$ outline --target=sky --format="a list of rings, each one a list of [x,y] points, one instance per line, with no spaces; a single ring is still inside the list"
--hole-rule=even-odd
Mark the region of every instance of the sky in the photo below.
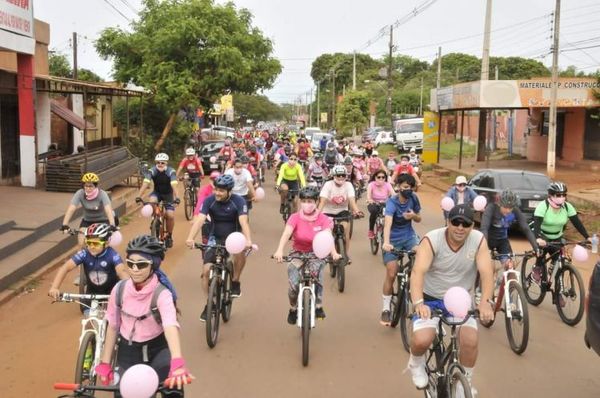
[[[283,71],[277,78],[273,88],[264,92],[274,103],[289,103],[300,100],[304,101],[314,84],[310,76],[311,65],[315,58],[324,53],[357,51],[379,58],[388,52],[389,36],[381,37],[380,32],[399,20],[398,26],[394,31],[394,48],[396,53],[408,55],[430,62],[435,59],[438,47],[442,46],[442,54],[461,52],[481,57],[482,52],[485,11],[485,0],[272,0],[234,0],[236,6],[249,9],[254,16],[254,24],[274,43],[274,54],[282,63]],[[90,69],[107,80],[111,80],[112,62],[103,60],[96,54],[93,43],[103,28],[114,26],[128,29],[129,21],[136,18],[136,11],[141,9],[141,0],[34,0],[34,17],[50,24],[51,40],[50,49],[72,57],[71,37],[74,31],[78,34],[78,67]],[[555,0],[494,0],[492,10],[491,56],[519,56],[537,59],[551,67],[552,25]],[[559,67],[563,68],[572,65],[586,72],[592,72],[600,68],[600,1],[596,0],[571,0],[562,2]]]

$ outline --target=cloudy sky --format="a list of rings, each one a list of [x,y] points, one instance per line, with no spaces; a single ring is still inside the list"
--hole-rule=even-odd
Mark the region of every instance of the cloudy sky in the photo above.
[[[430,61],[434,59],[439,45],[443,53],[460,52],[481,56],[485,6],[486,0],[305,0],[301,1],[281,0],[234,0],[235,5],[252,10],[254,22],[274,43],[275,55],[285,67],[272,89],[264,92],[274,103],[292,102],[309,91],[313,83],[309,74],[312,61],[322,53],[359,51],[379,58],[387,51],[388,37],[379,37],[382,29],[399,20],[399,25],[393,34],[396,52]],[[93,43],[102,29],[112,25],[127,28],[141,6],[141,0],[34,0],[35,17],[51,24],[51,48],[70,57],[72,32],[78,33],[80,67],[90,69],[107,80],[111,79],[111,63],[102,60],[96,55]],[[491,55],[496,56],[514,55],[539,59],[549,66],[553,60],[549,56],[555,0],[493,0]],[[600,2],[596,0],[570,0],[562,2],[560,46],[560,66],[576,65],[580,70],[590,72],[600,69]],[[423,7],[421,12],[412,12]]]

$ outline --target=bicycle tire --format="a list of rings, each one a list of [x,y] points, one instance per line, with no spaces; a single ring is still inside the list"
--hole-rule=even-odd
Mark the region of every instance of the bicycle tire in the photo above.
[[[214,348],[217,342],[218,337],[220,314],[220,308],[221,292],[220,294],[221,285],[217,277],[213,277],[210,283],[208,294],[207,305],[206,330],[206,338],[207,344],[210,348]]]
[[[558,289],[560,285],[558,283],[559,278],[563,278],[563,291],[555,293],[555,303],[559,316],[564,323],[570,326],[575,326],[581,321],[584,311],[584,306],[585,290],[582,278],[578,270],[568,263],[564,263],[556,278],[555,285],[555,289]],[[566,314],[565,309],[569,304],[578,305],[575,315],[571,317]],[[569,287],[568,292],[565,291],[567,285],[565,282],[565,274],[570,274],[569,281]],[[575,290],[574,282],[576,282],[579,287]],[[561,296],[565,304],[566,305],[561,305]],[[568,295],[563,294],[568,293]]]
[[[311,327],[310,323],[311,319],[310,315],[311,311],[311,293],[309,289],[303,290],[303,294],[302,301],[303,299],[302,320],[302,360],[303,366],[307,366],[309,362],[309,349],[310,331]]]
[[[193,193],[191,189],[186,189],[184,193],[184,211],[186,220],[191,220],[193,216],[194,206]]]
[[[93,369],[95,352],[97,342],[96,335],[93,331],[87,331],[82,338],[78,353],[75,372],[75,378],[74,382],[77,384],[86,385],[96,385],[96,376],[90,377],[90,375]],[[89,346],[92,352],[92,361],[88,370],[84,369],[86,352]]]
[[[401,296],[402,292],[398,290],[401,283],[400,277],[396,277],[394,284],[392,287],[393,290],[390,305],[390,313],[391,317],[390,322],[390,327],[395,328],[398,324],[400,320],[401,310],[400,312],[401,302]]]
[[[400,327],[402,343],[404,348],[406,352],[410,353],[410,349],[412,337],[413,328],[412,315],[410,309],[411,304],[411,300],[409,290],[408,281],[405,287],[404,287],[402,300],[400,302]]]
[[[373,255],[376,255],[378,251],[379,247],[379,242],[377,238],[377,236],[373,237],[374,238],[369,239],[370,243],[370,250]]]
[[[523,288],[516,281],[509,284],[508,300],[511,304],[511,308],[505,308],[505,324],[508,341],[512,351],[516,354],[521,355],[526,349],[528,344],[529,330],[529,320],[527,302]],[[516,336],[515,333],[514,326],[515,322],[520,322],[522,329],[520,333],[521,336]],[[512,318],[507,317],[510,310]],[[516,294],[515,299],[513,303],[513,294]]]
[[[84,267],[79,267],[79,281],[78,288],[79,294],[86,294],[87,290],[87,279],[86,274],[84,270]],[[87,307],[81,304],[79,305],[81,313],[83,314],[87,308]]]
[[[160,232],[161,227],[159,218],[158,217],[154,217],[151,222],[150,227],[150,235],[160,240],[161,239]]]
[[[447,396],[452,398],[457,397],[471,398],[473,397],[470,384],[464,373],[458,367],[454,367],[451,371],[447,378]],[[462,394],[457,394],[459,385],[462,387]]]
[[[526,298],[529,304],[536,306],[540,305],[543,301],[546,294],[546,290],[545,286],[541,283],[536,282],[533,278],[532,273],[533,266],[535,266],[535,262],[531,262],[528,267],[528,260],[532,257],[524,257],[523,262],[521,266],[521,278],[523,290]]]
[[[232,281],[230,272],[225,272],[225,278],[224,285],[222,291],[222,301],[221,316],[224,322],[228,322],[231,316],[231,312],[232,308],[233,300],[231,296],[231,287]]]
[[[338,245],[339,249],[338,253],[342,256],[340,260],[338,260],[337,268],[336,272],[337,272],[336,278],[338,286],[338,292],[343,293],[345,289],[345,267],[348,260],[343,239],[341,236],[338,240]]]

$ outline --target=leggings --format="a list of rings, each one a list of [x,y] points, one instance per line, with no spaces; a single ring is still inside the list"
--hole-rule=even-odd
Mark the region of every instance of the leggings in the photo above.
[[[368,205],[368,210],[370,214],[369,219],[369,229],[371,232],[374,228],[376,220],[381,211],[382,208],[384,204],[382,203],[372,203]]]

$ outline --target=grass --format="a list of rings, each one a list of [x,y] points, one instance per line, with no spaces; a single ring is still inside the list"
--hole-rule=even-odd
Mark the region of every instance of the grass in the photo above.
[[[456,140],[446,143],[442,143],[440,147],[440,159],[454,159],[458,158],[460,149],[460,140]],[[475,156],[475,145],[464,142],[463,145],[463,150],[462,154],[463,158],[466,157],[471,157]]]
[[[383,145],[379,145],[376,149],[379,153],[379,157],[385,161],[387,159],[388,153],[393,152],[397,154],[398,156],[398,151],[396,147],[392,144],[381,144]]]

